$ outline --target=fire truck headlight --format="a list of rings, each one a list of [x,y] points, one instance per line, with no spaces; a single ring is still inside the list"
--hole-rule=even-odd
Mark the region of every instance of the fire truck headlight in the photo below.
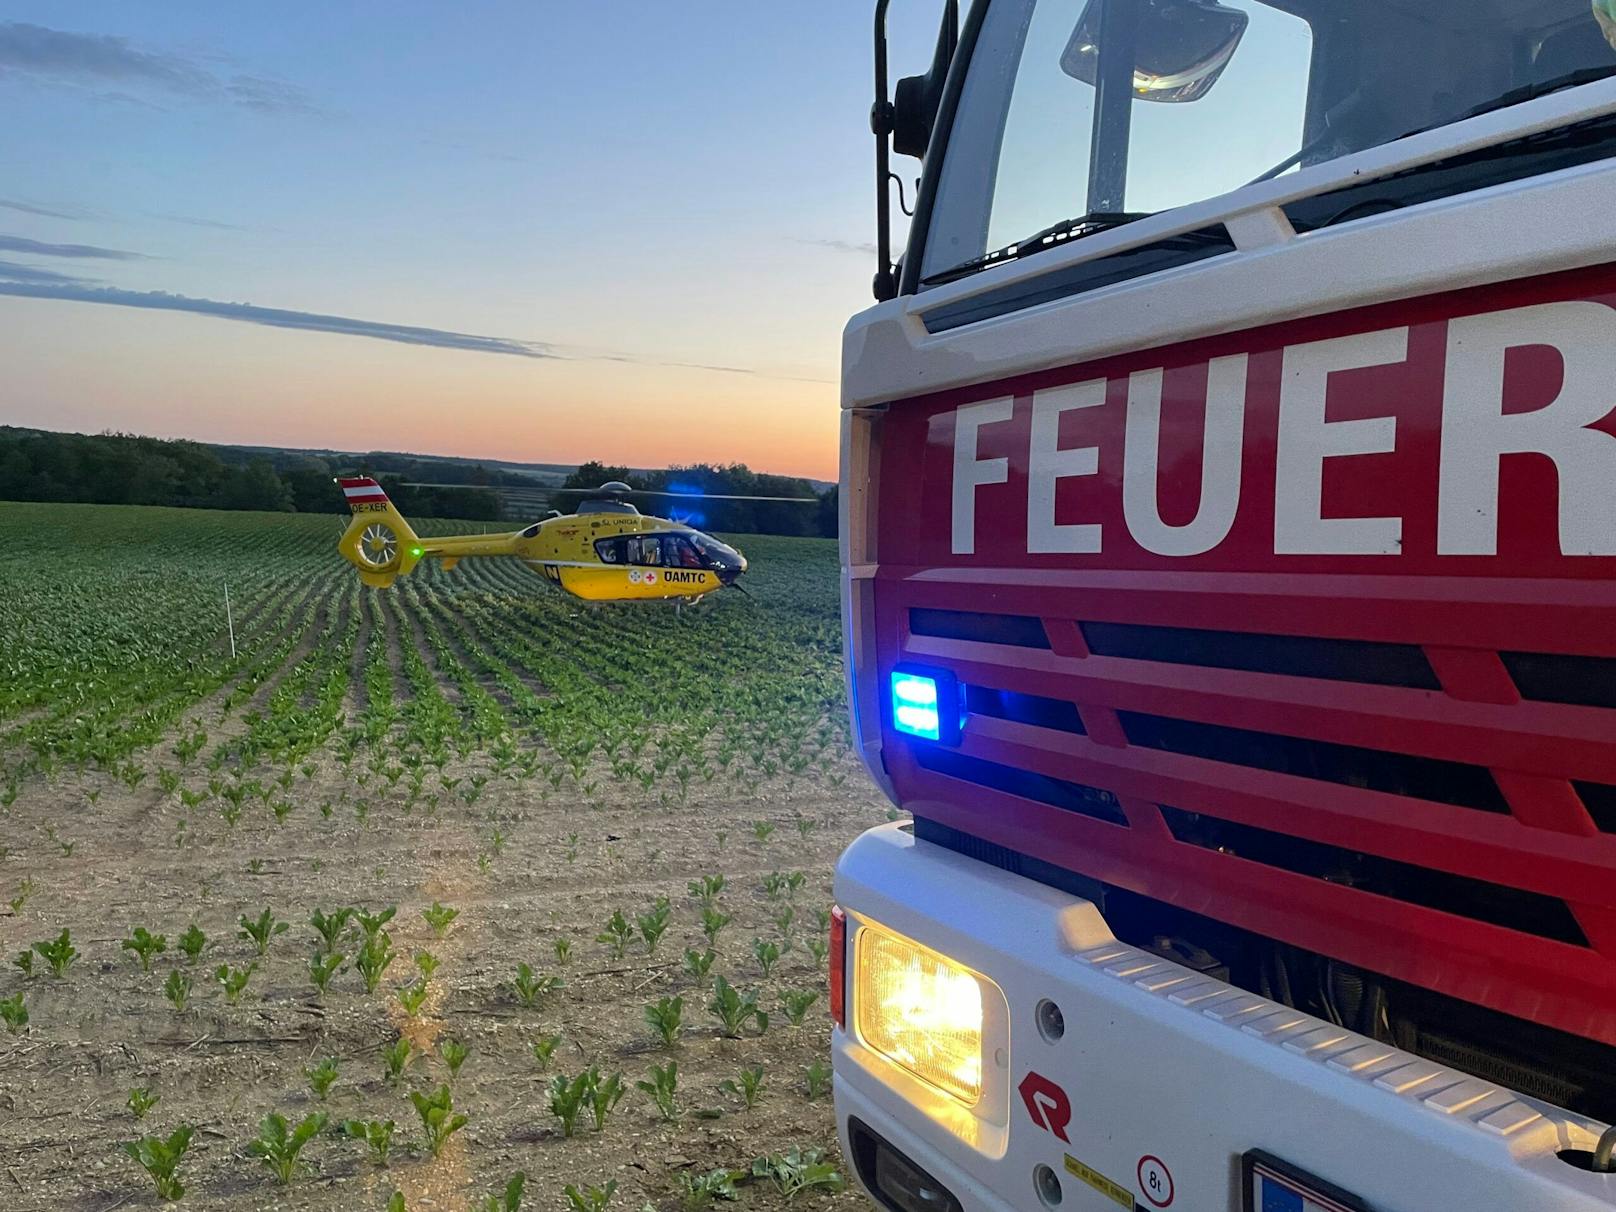
[[[858,1031],[865,1044],[903,1069],[970,1107],[982,1096],[984,999],[979,978],[947,958],[884,930],[866,924],[859,932],[855,966],[854,1006]]]

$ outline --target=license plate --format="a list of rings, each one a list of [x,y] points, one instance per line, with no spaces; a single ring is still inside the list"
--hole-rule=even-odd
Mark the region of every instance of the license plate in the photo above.
[[[1244,1212],[1373,1212],[1366,1203],[1340,1188],[1316,1178],[1276,1157],[1254,1149],[1243,1156]]]

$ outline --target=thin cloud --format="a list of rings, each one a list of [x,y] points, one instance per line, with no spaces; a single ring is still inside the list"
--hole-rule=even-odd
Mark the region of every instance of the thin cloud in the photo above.
[[[89,217],[83,212],[79,212],[48,208],[14,199],[0,198],[0,207],[29,215],[77,221]]]
[[[88,83],[150,89],[203,101],[221,101],[264,112],[315,113],[316,109],[303,91],[291,84],[250,75],[222,76],[181,55],[138,47],[130,39],[115,35],[68,32],[22,22],[0,22],[0,76],[17,73],[44,82],[77,87]]]
[[[795,242],[806,245],[821,247],[868,256],[876,256],[877,250],[875,242],[859,242],[828,238],[797,238]]]
[[[4,260],[0,260],[0,290],[4,289],[6,283],[52,284],[64,286],[85,284],[83,279],[51,270]]]
[[[215,230],[242,231],[253,230],[246,226],[203,217],[169,213],[145,212],[152,218],[172,223]]]
[[[219,301],[158,291],[140,292],[76,282],[61,275],[41,279],[37,275],[51,272],[0,263],[0,282],[0,295],[180,312],[280,328],[338,334],[422,346],[534,358],[554,357],[543,344],[425,327],[401,325],[326,314]]]
[[[487,336],[426,327],[402,325],[306,311],[263,307],[254,304],[226,302],[159,291],[142,292],[110,287],[35,267],[0,260],[0,296],[94,304],[186,313],[285,329],[328,333],[419,346],[547,360],[621,363],[753,376],[763,379],[823,383],[833,379],[772,372],[764,369],[655,358],[618,351],[560,347],[546,342]]]
[[[89,245],[48,243],[15,236],[0,235],[0,251],[33,255],[80,259],[129,260],[143,260],[147,258],[137,253]]]

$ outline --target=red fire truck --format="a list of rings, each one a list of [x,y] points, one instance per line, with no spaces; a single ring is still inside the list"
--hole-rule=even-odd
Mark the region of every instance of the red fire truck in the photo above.
[[[835,1101],[845,1155],[868,1193],[893,1212],[1144,1209],[1180,1212],[1593,1212],[1616,1202],[1616,618],[1616,24],[1601,0],[976,0],[962,22],[949,3],[930,70],[887,89],[883,0],[877,14],[878,301],[845,331],[841,502],[847,659],[856,742],[875,781],[913,820],[866,833],[839,862],[833,954]],[[890,152],[923,157],[905,252],[889,257]]]

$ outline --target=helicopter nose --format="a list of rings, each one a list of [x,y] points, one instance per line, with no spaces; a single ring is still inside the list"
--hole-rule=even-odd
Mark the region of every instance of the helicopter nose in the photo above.
[[[745,572],[748,566],[747,559],[737,553],[733,561],[729,560],[724,561],[722,567],[716,571],[721,584],[727,586],[733,584],[741,574]]]

